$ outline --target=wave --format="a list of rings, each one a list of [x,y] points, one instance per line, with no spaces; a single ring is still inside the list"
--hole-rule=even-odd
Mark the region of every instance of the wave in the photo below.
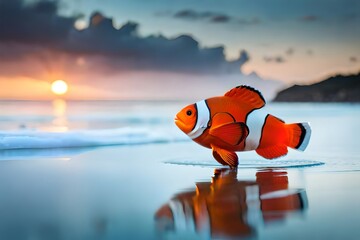
[[[134,128],[126,127],[126,128],[91,130],[81,130],[62,132],[47,132],[26,130],[14,131],[4,131],[0,132],[0,150],[21,149],[36,149],[59,148],[82,147],[117,145],[133,145],[138,144],[161,143],[185,141],[187,140],[186,136],[170,131],[142,128]]]

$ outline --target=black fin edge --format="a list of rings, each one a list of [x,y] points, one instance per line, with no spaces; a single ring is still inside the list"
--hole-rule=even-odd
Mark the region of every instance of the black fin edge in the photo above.
[[[236,88],[245,88],[249,90],[258,94],[265,104],[266,104],[266,100],[265,99],[260,91],[252,87],[245,85],[238,85],[240,86],[236,86]]]
[[[296,124],[300,127],[301,131],[301,133],[299,141],[297,145],[296,147],[295,145],[295,149],[298,149],[302,144],[305,138],[306,132],[306,130],[304,126],[300,123]]]

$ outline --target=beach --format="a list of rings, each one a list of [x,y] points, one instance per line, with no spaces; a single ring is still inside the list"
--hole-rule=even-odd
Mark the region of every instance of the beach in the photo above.
[[[231,171],[221,166],[212,158],[211,150],[204,148],[189,140],[173,123],[174,114],[186,103],[182,102],[63,102],[57,105],[53,102],[9,102],[1,101],[0,106],[7,111],[1,112],[0,157],[0,239],[232,239],[236,238],[259,239],[357,239],[360,234],[358,223],[360,219],[360,153],[358,120],[360,116],[360,104],[303,104],[269,103],[268,111],[288,122],[311,122],[312,136],[308,149],[304,152],[290,150],[288,155],[277,160],[265,161],[254,152],[238,153],[240,165],[237,171]],[[26,147],[16,149],[16,143],[25,143]],[[72,146],[63,145],[71,140]],[[65,141],[50,141],[55,138]]]

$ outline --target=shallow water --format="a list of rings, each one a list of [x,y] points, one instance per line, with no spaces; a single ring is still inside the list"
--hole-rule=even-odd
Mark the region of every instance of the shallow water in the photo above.
[[[211,238],[290,239],[357,239],[360,234],[358,226],[360,219],[360,143],[356,140],[359,133],[360,106],[348,104],[271,104],[268,111],[287,121],[310,121],[314,132],[308,148],[304,153],[293,151],[280,160],[264,161],[253,152],[238,153],[242,165],[237,172],[224,170],[212,160],[211,152],[189,141],[152,142],[101,147],[9,150],[0,150],[0,239],[206,239]],[[0,103],[8,111],[0,113],[0,124],[3,134],[26,131],[76,132],[142,126],[173,136],[181,136],[172,122],[174,113],[185,103],[175,102],[161,104],[136,102],[126,103],[96,103],[94,107],[89,103],[68,103],[62,117],[67,121],[54,121],[59,115],[54,115],[51,103],[15,103],[8,104]],[[36,110],[30,111],[31,105]]]

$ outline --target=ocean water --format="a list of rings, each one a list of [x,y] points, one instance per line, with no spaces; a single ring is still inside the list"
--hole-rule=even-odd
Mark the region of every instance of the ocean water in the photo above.
[[[277,160],[267,161],[252,152],[239,153],[240,165],[236,172],[225,169],[214,161],[210,151],[189,140],[173,123],[174,114],[189,102],[135,101],[66,101],[58,99],[51,102],[23,101],[0,101],[0,239],[230,239],[239,238],[262,239],[305,239],[358,239],[360,232],[357,226],[360,219],[360,142],[357,138],[360,134],[360,105],[355,104],[271,103],[267,105],[268,112],[288,122],[311,122],[312,136],[308,147],[304,153],[290,150],[288,155]]]
[[[160,143],[182,141],[187,140],[183,135],[173,129],[172,123],[174,118],[169,113],[173,110],[172,103],[145,102],[107,101],[66,101],[58,99],[51,102],[11,101],[0,102],[0,109],[2,109],[0,116],[0,150],[19,149],[43,149],[66,148],[140,144],[151,143]]]

